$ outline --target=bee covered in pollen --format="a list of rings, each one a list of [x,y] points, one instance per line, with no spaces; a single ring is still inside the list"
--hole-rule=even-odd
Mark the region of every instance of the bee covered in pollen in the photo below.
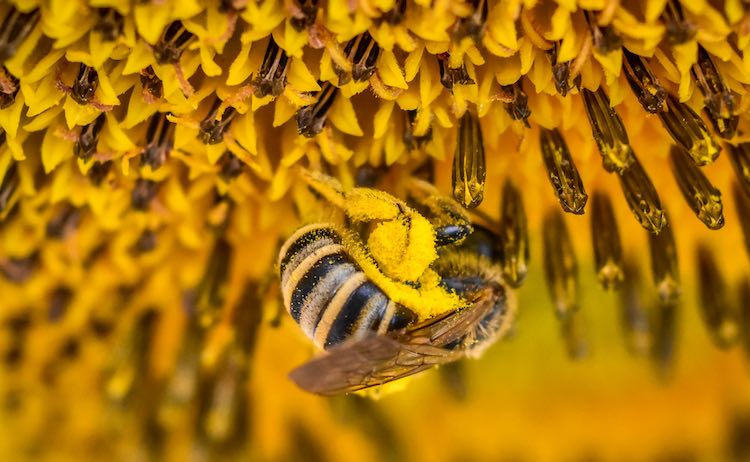
[[[480,226],[473,226],[457,202],[438,194],[429,183],[414,179],[409,181],[407,202],[380,190],[360,187],[346,190],[335,180],[324,175],[304,172],[302,176],[310,190],[332,210],[333,219],[302,226],[283,244],[279,256],[279,268],[284,306],[314,344],[326,352],[292,371],[290,378],[305,390],[324,395],[346,393],[384,384],[465,357],[476,357],[508,331],[515,315],[515,294],[502,279],[499,248],[494,234]]]

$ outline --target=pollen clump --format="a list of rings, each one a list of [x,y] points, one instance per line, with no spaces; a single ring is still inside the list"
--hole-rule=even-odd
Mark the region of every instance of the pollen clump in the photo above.
[[[434,244],[434,230],[428,221],[419,215],[413,215],[409,217],[401,217],[397,219],[379,223],[370,234],[367,241],[368,249],[385,273],[400,281],[417,281],[427,268],[438,257]]]

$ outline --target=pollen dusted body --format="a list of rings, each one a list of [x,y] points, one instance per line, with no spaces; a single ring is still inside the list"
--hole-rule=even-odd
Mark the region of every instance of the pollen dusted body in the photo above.
[[[328,355],[312,361],[293,372],[292,377],[301,387],[322,394],[341,393],[383,384],[439,364],[478,354],[509,328],[515,311],[513,295],[501,278],[495,237],[483,228],[475,231],[457,204],[449,199],[437,196],[434,188],[417,180],[413,181],[411,200],[431,217],[432,222],[409,205],[382,191],[366,188],[356,188],[346,191],[332,178],[318,174],[302,173],[310,188],[324,200],[326,206],[340,208],[340,224],[318,223],[304,226],[289,238],[280,251],[279,266],[284,304],[292,317],[319,348],[327,350]]]

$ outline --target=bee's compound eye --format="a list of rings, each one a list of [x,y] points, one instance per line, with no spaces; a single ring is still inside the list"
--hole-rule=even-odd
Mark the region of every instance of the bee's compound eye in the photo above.
[[[436,228],[436,237],[435,242],[437,246],[441,246],[455,243],[469,235],[472,231],[472,227],[468,225],[458,225],[452,224],[450,225],[443,226]]]

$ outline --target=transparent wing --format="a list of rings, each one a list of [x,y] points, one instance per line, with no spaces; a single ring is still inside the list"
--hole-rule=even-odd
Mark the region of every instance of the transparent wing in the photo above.
[[[332,395],[351,392],[387,383],[422,371],[439,364],[455,361],[466,355],[462,348],[450,349],[444,347],[464,338],[493,307],[495,296],[494,291],[489,290],[468,308],[434,318],[412,328],[386,335],[375,335],[343,344],[330,350],[327,354],[309,361],[291,372],[290,377],[297,385],[308,391],[323,395]]]

